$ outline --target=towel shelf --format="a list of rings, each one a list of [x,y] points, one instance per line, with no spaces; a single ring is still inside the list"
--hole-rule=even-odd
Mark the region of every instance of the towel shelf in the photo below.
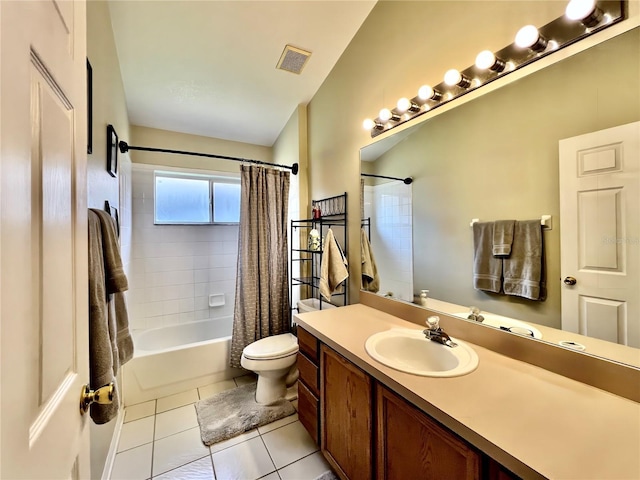
[[[291,310],[296,310],[294,299],[294,287],[300,287],[300,297],[305,299],[305,295],[319,300],[320,309],[328,303],[320,294],[320,270],[323,254],[323,244],[317,251],[307,248],[309,233],[314,229],[318,231],[322,244],[329,228],[331,228],[346,256],[348,250],[347,215],[347,192],[337,196],[312,201],[312,206],[316,212],[315,218],[291,220],[290,239],[291,244],[290,267],[291,274],[290,283],[290,297],[292,301]],[[348,291],[347,280],[344,280],[341,287],[331,295],[336,297],[337,305],[348,305]],[[299,240],[299,244],[294,243],[294,238]]]
[[[542,214],[541,219],[542,230],[552,230],[552,215],[543,215]],[[473,227],[473,224],[481,221],[477,218],[473,218],[470,223],[470,227]]]

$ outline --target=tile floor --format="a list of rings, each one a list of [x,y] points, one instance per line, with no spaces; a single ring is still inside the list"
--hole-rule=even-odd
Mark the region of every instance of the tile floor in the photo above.
[[[330,468],[295,414],[228,440],[207,447],[202,443],[194,405],[197,401],[248,382],[255,382],[255,376],[244,376],[140,404],[130,406],[125,409],[125,417],[110,480],[184,479],[249,480],[312,480]]]

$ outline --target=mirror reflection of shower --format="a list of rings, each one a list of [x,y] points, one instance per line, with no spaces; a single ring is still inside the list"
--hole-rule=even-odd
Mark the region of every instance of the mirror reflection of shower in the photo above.
[[[362,173],[362,197],[363,201],[362,210],[363,219],[368,219],[368,226],[363,227],[369,236],[371,249],[375,258],[379,280],[379,294],[411,302],[413,298],[413,261],[412,218],[412,178],[398,179]]]

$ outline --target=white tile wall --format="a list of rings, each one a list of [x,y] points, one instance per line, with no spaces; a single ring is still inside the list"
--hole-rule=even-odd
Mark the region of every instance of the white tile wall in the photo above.
[[[238,226],[216,225],[153,225],[154,190],[152,169],[134,166],[132,173],[132,225],[131,258],[129,280],[130,288],[128,296],[131,329],[139,330],[185,322],[232,315],[235,295],[238,231]],[[225,297],[225,305],[220,307],[209,307],[208,295],[222,293]]]
[[[412,186],[399,182],[391,182],[383,184],[364,187],[364,203],[365,217],[371,217],[371,244],[380,277],[380,294],[392,292],[395,297],[409,301],[413,301],[413,272],[412,215]]]

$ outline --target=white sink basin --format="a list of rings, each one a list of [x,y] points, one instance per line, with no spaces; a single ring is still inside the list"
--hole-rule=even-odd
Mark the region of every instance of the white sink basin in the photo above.
[[[468,374],[477,368],[478,362],[477,354],[467,345],[456,339],[451,339],[459,346],[453,347],[445,346],[425,338],[421,330],[405,329],[392,329],[371,335],[367,340],[365,346],[367,353],[375,360],[389,367],[403,372],[421,376],[440,377],[453,377]]]
[[[498,315],[486,313],[480,313],[484,318],[482,324],[487,325],[514,333],[526,336],[532,336],[537,339],[542,339],[542,333],[535,327],[525,322],[507,317],[505,317]],[[454,313],[455,316],[466,319],[468,318],[469,313]]]

